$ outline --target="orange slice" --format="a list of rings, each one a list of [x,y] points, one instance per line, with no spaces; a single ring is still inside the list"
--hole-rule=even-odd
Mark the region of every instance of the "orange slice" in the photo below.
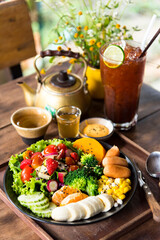
[[[63,187],[55,192],[52,197],[52,202],[59,206],[64,198],[65,198],[69,195],[75,193],[80,193],[81,191],[69,186],[63,186]]]

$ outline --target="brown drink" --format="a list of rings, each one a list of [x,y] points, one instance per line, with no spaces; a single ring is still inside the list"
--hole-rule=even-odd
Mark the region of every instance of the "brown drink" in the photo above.
[[[108,119],[112,120],[116,128],[123,130],[127,130],[133,126],[134,126],[137,120],[137,112],[139,100],[140,92],[142,84],[146,57],[138,58],[142,51],[134,41],[130,41],[122,42],[121,41],[112,43],[113,44],[119,45],[124,48],[125,58],[123,64],[116,68],[112,68],[112,63],[109,68],[106,64],[110,60],[104,58],[103,54],[106,48],[109,44],[103,46],[100,51],[100,64],[102,81],[104,86],[105,96],[105,113]]]
[[[64,138],[76,138],[79,134],[79,126],[81,111],[80,109],[74,106],[63,106],[57,110],[56,115],[58,125],[59,137]]]

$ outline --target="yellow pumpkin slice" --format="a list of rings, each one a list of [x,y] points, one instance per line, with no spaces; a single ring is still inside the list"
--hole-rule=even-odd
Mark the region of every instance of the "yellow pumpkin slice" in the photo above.
[[[106,153],[106,151],[102,145],[96,140],[92,138],[79,138],[81,139],[77,139],[73,144],[74,147],[82,149],[85,153],[90,153],[94,155],[95,155],[96,159],[100,165]]]

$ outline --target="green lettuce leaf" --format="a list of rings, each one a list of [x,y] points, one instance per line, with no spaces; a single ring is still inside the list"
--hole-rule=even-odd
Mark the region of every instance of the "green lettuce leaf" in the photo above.
[[[32,194],[32,193],[37,191],[37,192],[41,191],[42,192],[47,196],[49,196],[49,193],[46,188],[47,184],[47,181],[44,181],[44,179],[37,179],[33,177],[28,181],[26,181],[23,188],[21,188],[21,194]]]

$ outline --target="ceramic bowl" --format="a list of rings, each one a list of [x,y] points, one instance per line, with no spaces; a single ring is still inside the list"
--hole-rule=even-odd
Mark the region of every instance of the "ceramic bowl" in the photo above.
[[[43,139],[47,129],[52,120],[52,118],[51,114],[47,110],[37,107],[26,107],[19,109],[12,114],[11,118],[11,122],[14,127],[19,135],[21,136],[23,141],[28,145],[29,145],[36,142],[37,141]]]
[[[90,137],[86,135],[83,132],[83,131],[86,126],[86,124],[99,124],[103,125],[109,129],[109,134],[105,136],[101,137],[93,137],[97,140],[103,141],[109,138],[113,134],[114,130],[113,123],[109,120],[102,118],[89,118],[85,120],[80,123],[80,137]]]

